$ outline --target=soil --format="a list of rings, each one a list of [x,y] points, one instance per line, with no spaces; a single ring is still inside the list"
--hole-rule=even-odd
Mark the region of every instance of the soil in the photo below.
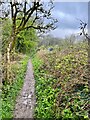
[[[23,87],[20,92],[19,96],[17,97],[16,102],[14,113],[14,118],[33,118],[34,116],[34,109],[36,100],[35,99],[35,82],[33,73],[33,69],[32,64],[30,59],[27,66],[27,70],[25,79]]]

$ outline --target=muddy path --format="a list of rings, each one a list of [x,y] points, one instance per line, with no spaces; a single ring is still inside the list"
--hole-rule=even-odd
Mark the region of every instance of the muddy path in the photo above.
[[[35,101],[36,101],[35,98],[35,82],[33,73],[33,69],[32,64],[30,59],[27,66],[27,70],[25,80],[23,86],[23,87],[20,92],[19,96],[17,97],[16,102],[14,113],[14,118],[33,118],[34,111]]]

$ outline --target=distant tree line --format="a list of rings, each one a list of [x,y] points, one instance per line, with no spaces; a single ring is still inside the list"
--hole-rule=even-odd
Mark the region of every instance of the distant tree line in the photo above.
[[[42,37],[39,41],[38,47],[43,46],[48,47],[49,46],[53,46],[57,45],[61,47],[66,46],[73,45],[78,42],[82,41],[86,41],[85,40],[83,37],[81,40],[77,38],[78,37],[73,34],[69,35],[71,36],[66,36],[65,38],[61,38],[55,37],[54,36],[49,34],[50,35],[46,35]]]

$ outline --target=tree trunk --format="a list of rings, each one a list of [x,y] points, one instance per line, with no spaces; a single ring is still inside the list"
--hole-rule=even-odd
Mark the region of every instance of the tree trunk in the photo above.
[[[10,64],[10,43],[7,49],[7,63]]]
[[[6,82],[9,82],[11,84],[13,79],[12,75],[11,66],[11,60],[12,54],[11,53],[15,45],[15,37],[10,37],[10,40],[8,41],[10,41],[7,47],[6,56],[5,65],[6,63],[5,67],[6,66],[5,70],[5,74],[6,74],[4,79],[8,81]]]

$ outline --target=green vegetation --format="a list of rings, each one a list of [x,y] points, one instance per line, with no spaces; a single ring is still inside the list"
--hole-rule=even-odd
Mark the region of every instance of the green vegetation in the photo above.
[[[22,87],[24,80],[25,75],[24,77],[27,68],[27,64],[29,57],[27,56],[23,56],[23,59],[18,61],[15,61],[15,63],[12,63],[12,68],[13,74],[15,78],[13,81],[13,83],[11,85],[7,83],[4,85],[3,84],[2,91],[2,119],[8,118],[12,118],[13,116],[13,112],[15,104],[15,102],[16,98],[19,93],[19,92]]]
[[[10,67],[8,68],[11,84],[6,78],[5,80],[6,76],[6,70],[5,70],[7,67],[5,60],[6,60],[5,56],[7,48],[8,42],[9,37],[11,32],[11,20],[7,19],[3,22],[2,34],[3,32],[2,36],[3,34],[2,43],[2,63],[3,67],[2,65],[3,76],[2,83],[3,83],[2,90],[2,103],[0,103],[1,106],[2,104],[2,109],[0,109],[0,113],[3,115],[0,115],[3,119],[8,118],[12,118],[13,116],[13,109],[14,111],[16,97],[17,97],[19,92],[23,85],[24,76],[27,68],[27,63],[30,56],[31,56],[30,53],[34,51],[33,50],[37,44],[37,38],[36,31],[33,29],[26,31],[28,30],[25,30],[19,33],[17,37],[17,41],[15,43],[15,48],[13,52],[12,51],[12,56],[10,60],[11,60]]]
[[[18,33],[16,45],[16,51],[19,52],[26,54],[24,53],[30,53],[30,50],[36,46],[37,42],[37,37],[34,29],[32,29],[28,31],[26,30],[22,31],[19,35]]]
[[[33,63],[34,67],[36,84],[36,100],[37,100],[35,112],[35,117],[38,118],[51,118],[63,120],[88,120],[87,111],[87,107],[86,107],[88,103],[87,102],[89,99],[88,93],[89,93],[88,89],[86,75],[87,77],[87,70],[86,66],[87,62],[87,52],[86,47],[87,49],[87,44],[85,43],[79,43],[72,46],[66,47],[66,49],[59,50],[59,49],[49,52],[46,50],[40,50],[33,59]]]
[[[53,105],[55,102],[55,96],[57,95],[55,95],[58,90],[58,89],[56,90],[52,88],[52,86],[53,84],[51,83],[55,82],[55,79],[52,78],[48,76],[45,76],[44,72],[46,71],[40,69],[40,66],[44,65],[43,64],[43,62],[37,58],[34,58],[33,61],[35,73],[36,87],[36,95],[37,105],[35,111],[35,117],[38,118],[53,118],[54,111],[53,110]]]
[[[6,52],[8,43],[8,40],[10,36],[12,26],[11,28],[11,21],[10,19],[6,19],[3,23],[2,34],[3,35],[2,38],[2,63],[3,67],[2,69],[3,73],[3,77],[2,82],[3,83],[2,90],[2,109],[0,109],[0,110],[2,114],[3,115],[0,115],[3,119],[8,118],[12,118],[13,116],[13,112],[15,104],[15,101],[18,94],[23,85],[24,76],[27,68],[27,63],[30,56],[30,51],[33,50],[37,43],[36,31],[33,29],[27,31],[25,30],[18,34],[17,39],[17,41],[15,43],[15,51],[13,52],[12,53],[11,61],[10,66],[8,69],[11,83],[9,83],[9,82],[6,78],[6,70],[7,66],[5,60],[7,61],[5,57]]]
[[[89,83],[90,67],[89,69],[90,63],[90,39],[84,30],[88,24],[82,22],[81,19],[80,28],[83,31],[79,34],[81,35],[83,34],[88,40],[88,47],[86,42],[78,42],[76,36],[73,34],[65,38],[66,39],[55,38],[51,35],[47,35],[43,37],[38,38],[37,36],[43,33],[47,33],[48,31],[56,29],[57,20],[53,18],[51,12],[54,6],[51,0],[47,5],[40,2],[32,2],[28,4],[28,2],[24,1],[22,3],[16,2],[11,0],[11,2],[7,2],[7,6],[5,2],[0,2],[0,7],[2,4],[2,13],[0,18],[0,22],[2,25],[2,49],[0,48],[1,52],[0,53],[0,57],[2,53],[2,71],[3,75],[2,84],[3,84],[2,88],[2,99],[2,119],[9,118],[13,118],[13,109],[14,111],[16,97],[18,96],[19,92],[23,85],[25,72],[26,72],[26,68],[29,57],[32,57],[33,64],[34,68],[34,72],[36,83],[36,99],[35,118],[49,119],[72,120],[89,120],[87,115],[90,111],[90,102],[89,104],[90,99],[88,95],[89,93]],[[50,52],[50,46],[53,49]],[[11,14],[11,17],[7,16]],[[39,44],[37,43],[39,38]],[[1,106],[1,100],[0,103]],[[0,110],[1,112],[1,107]]]
[[[17,36],[16,44],[15,48],[17,52],[20,52],[26,54],[26,53],[30,53],[31,50],[37,45],[38,39],[36,32],[36,30],[32,28],[29,30],[24,30],[20,32]],[[29,26],[32,22],[30,19],[28,24]]]
[[[28,30],[24,30],[20,32],[17,36],[17,39],[15,43],[15,52],[16,52],[19,53],[17,52],[25,54],[30,53],[31,50],[37,45],[38,39],[36,32],[36,30],[32,28],[33,29]],[[7,49],[8,42],[9,36],[10,38],[11,28],[11,20],[10,19],[6,19],[3,23],[2,34],[3,35],[2,42],[2,53],[5,54],[5,50]],[[32,21],[29,21],[29,25],[30,23]]]

